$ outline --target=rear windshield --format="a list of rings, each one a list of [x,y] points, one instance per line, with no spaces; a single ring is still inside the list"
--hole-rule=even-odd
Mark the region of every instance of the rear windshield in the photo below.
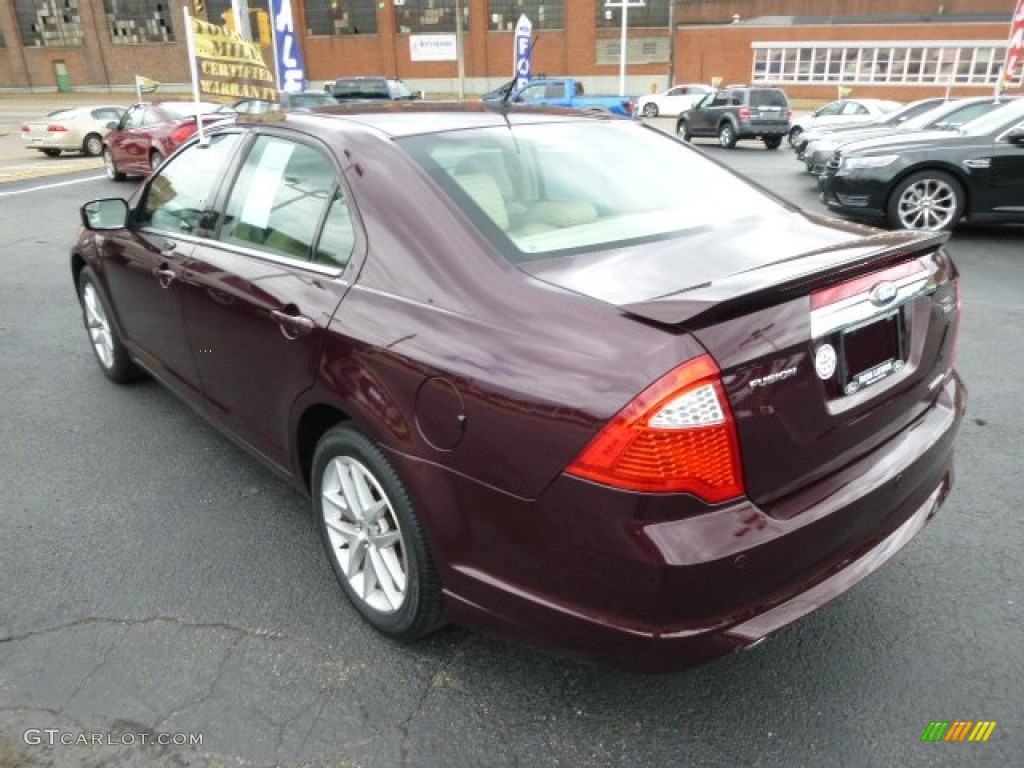
[[[787,98],[784,92],[779,90],[755,90],[750,92],[750,100],[749,105],[753,107],[766,107],[775,106],[784,107],[788,106]]]
[[[396,140],[438,184],[512,263],[673,238],[724,222],[753,217],[777,210],[782,205],[707,159],[703,154],[659,131],[628,121],[585,121],[457,131],[400,138]]]

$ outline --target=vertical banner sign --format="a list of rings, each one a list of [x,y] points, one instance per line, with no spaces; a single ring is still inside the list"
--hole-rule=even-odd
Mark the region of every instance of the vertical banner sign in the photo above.
[[[274,101],[278,98],[273,76],[263,59],[259,46],[228,28],[192,18],[191,27],[194,49],[195,77],[198,82],[198,94],[216,100],[235,100],[243,98],[254,98]]]
[[[1017,6],[1011,21],[1010,32],[1006,57],[1004,65],[1003,76],[1004,83],[1008,86],[1012,86],[1015,82],[1019,84],[1024,81],[1024,71],[1021,71],[1024,60],[1024,0],[1018,0]]]
[[[307,84],[303,59],[295,29],[291,0],[270,0],[277,78],[279,90],[292,93],[304,91]]]
[[[524,13],[519,19],[515,28],[514,45],[514,63],[515,81],[512,91],[514,93],[527,84],[531,77],[532,33],[532,24]]]

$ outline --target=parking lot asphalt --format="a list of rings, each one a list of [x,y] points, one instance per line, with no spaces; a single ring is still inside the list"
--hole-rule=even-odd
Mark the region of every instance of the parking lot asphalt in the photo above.
[[[392,644],[365,626],[344,599],[326,563],[304,500],[152,381],[118,388],[103,378],[92,358],[66,265],[81,202],[129,193],[134,184],[116,184],[89,170],[0,184],[0,393],[1,488],[0,521],[0,766],[412,766],[1017,766],[1024,751],[1024,652],[1020,586],[1024,579],[1020,460],[1024,452],[1024,255],[1024,227],[964,227],[949,243],[963,276],[964,320],[957,359],[972,398],[958,441],[957,487],[935,520],[898,556],[857,588],[751,650],[694,670],[651,677],[586,665],[450,627],[415,645]],[[704,141],[700,149],[798,205],[820,212],[813,183],[786,149],[771,153],[752,141],[730,152]],[[989,720],[998,723],[986,743],[921,743],[922,732],[935,720]]]

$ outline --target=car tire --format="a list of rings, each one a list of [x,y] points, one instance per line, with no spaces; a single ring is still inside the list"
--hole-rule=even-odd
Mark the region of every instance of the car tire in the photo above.
[[[719,129],[718,136],[720,145],[726,149],[731,149],[735,148],[737,141],[735,131],[731,123],[726,122],[721,125]]]
[[[889,226],[899,229],[935,231],[952,229],[963,216],[965,209],[965,194],[959,181],[950,174],[935,169],[912,174],[899,183],[894,189],[888,201],[886,212]]]
[[[82,143],[82,154],[91,157],[99,157],[103,152],[103,137],[96,133],[90,133]]]
[[[42,153],[48,157],[54,158],[61,155],[61,150],[50,148],[45,149],[41,149]]]
[[[804,132],[802,128],[798,126],[793,126],[790,130],[788,134],[788,142],[791,146],[795,147],[800,138]]]
[[[763,138],[763,142],[767,150],[777,150],[781,146],[782,140],[782,136],[767,136]]]
[[[388,458],[371,440],[350,424],[341,424],[327,431],[317,444],[312,467],[312,495],[316,522],[327,557],[344,592],[365,620],[384,635],[401,640],[414,640],[442,626],[442,597],[440,580],[428,543],[410,496]]]
[[[688,126],[688,121],[684,119],[677,120],[676,131],[677,136],[684,141],[691,142],[692,136]]]
[[[654,118],[659,116],[659,110],[657,104],[649,102],[644,105],[642,112],[643,116],[649,118]]]
[[[110,149],[105,147],[102,153],[105,171],[108,178],[113,181],[124,181],[126,176],[123,172],[119,171],[111,153]]]
[[[100,368],[109,379],[117,383],[125,383],[144,377],[143,372],[133,361],[124,346],[114,325],[112,313],[95,274],[91,268],[85,267],[80,273],[78,283],[78,294],[83,313],[83,321],[88,332],[93,350]]]
[[[165,158],[159,151],[155,150],[150,153],[150,166],[151,172],[156,171],[163,162]]]

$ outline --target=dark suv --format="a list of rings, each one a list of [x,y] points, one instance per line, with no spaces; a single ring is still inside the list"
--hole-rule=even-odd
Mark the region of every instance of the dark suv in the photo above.
[[[768,149],[777,149],[790,129],[791,111],[785,91],[776,88],[758,87],[731,87],[708,94],[692,108],[682,113],[677,121],[676,130],[678,136],[687,142],[693,137],[717,137],[724,148],[733,149],[738,139],[761,138]]]
[[[347,77],[338,79],[328,88],[332,96],[340,102],[355,101],[384,100],[412,100],[424,98],[421,91],[413,91],[402,81],[397,79],[381,77]]]

